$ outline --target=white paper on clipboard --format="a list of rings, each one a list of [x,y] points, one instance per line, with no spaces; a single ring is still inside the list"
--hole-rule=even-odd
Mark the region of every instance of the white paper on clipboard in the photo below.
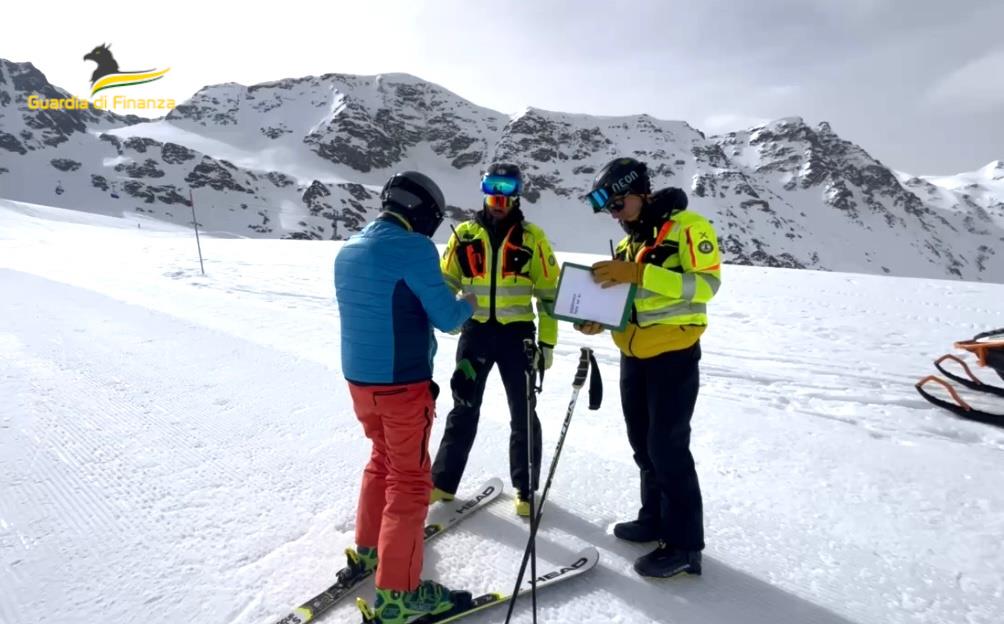
[[[594,280],[589,266],[564,263],[554,307],[554,317],[570,321],[593,321],[612,328],[622,328],[627,317],[627,310],[635,287],[631,284],[618,284],[604,289]]]

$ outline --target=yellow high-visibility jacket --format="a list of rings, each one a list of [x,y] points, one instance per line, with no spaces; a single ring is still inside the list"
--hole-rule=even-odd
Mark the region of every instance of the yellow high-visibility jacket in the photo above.
[[[460,224],[449,240],[441,261],[441,269],[449,286],[456,291],[476,294],[478,305],[473,316],[474,321],[483,322],[494,319],[503,324],[535,320],[532,298],[537,297],[538,341],[553,346],[557,343],[557,320],[551,317],[560,269],[543,229],[527,221],[518,221],[509,226],[501,239],[493,241],[488,229],[476,219]]]
[[[652,233],[651,242],[635,241],[630,235],[619,243],[616,252],[617,259],[645,264],[642,281],[638,288],[629,325],[621,332],[613,332],[614,341],[624,354],[635,357],[648,358],[670,351],[685,349],[697,342],[708,324],[706,304],[716,295],[721,283],[721,256],[715,230],[709,221],[695,212],[684,210],[668,216]]]

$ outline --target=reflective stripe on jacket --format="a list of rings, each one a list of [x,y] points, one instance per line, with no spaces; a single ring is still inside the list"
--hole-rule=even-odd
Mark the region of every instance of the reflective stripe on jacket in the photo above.
[[[539,317],[538,341],[554,346],[557,341],[557,321],[551,316],[559,272],[554,254],[543,230],[530,222],[523,221],[510,225],[501,240],[494,245],[488,228],[472,219],[459,225],[449,240],[441,261],[441,269],[448,284],[455,290],[477,295],[478,306],[473,317],[476,321],[485,322],[493,319],[503,324],[519,321],[535,321],[532,299],[537,298],[537,317]]]
[[[613,333],[615,343],[628,356],[647,358],[669,351],[688,348],[698,341],[708,323],[707,304],[717,293],[721,284],[721,257],[715,230],[709,221],[695,212],[686,210],[675,213],[662,222],[649,244],[627,237],[619,243],[616,253],[618,259],[646,264],[642,280],[637,292],[630,322],[625,331]]]

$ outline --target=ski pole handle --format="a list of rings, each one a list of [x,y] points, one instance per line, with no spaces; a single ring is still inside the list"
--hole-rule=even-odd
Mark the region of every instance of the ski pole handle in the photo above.
[[[528,368],[535,371],[538,367],[537,354],[538,349],[534,339],[526,338],[523,341],[524,353],[527,359]]]
[[[582,388],[587,377],[592,350],[587,347],[581,347],[580,359],[574,380],[573,381],[573,388]]]

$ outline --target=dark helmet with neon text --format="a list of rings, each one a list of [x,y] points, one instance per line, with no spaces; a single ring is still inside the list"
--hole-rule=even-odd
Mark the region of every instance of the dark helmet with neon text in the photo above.
[[[590,191],[586,196],[595,212],[608,211],[614,199],[628,194],[649,195],[651,191],[651,183],[646,164],[630,157],[620,157],[609,162],[595,175]]]

